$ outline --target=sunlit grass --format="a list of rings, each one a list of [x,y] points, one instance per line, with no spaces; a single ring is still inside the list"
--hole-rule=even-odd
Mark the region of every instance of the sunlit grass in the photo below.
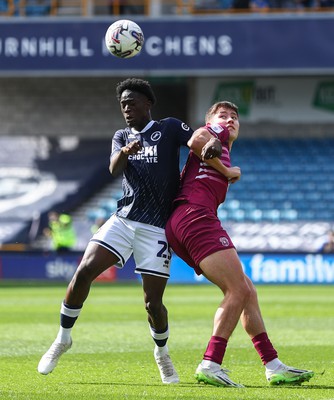
[[[165,296],[165,303],[169,309],[170,331],[169,349],[181,381],[179,385],[162,385],[153,357],[153,343],[149,333],[140,285],[94,285],[88,299],[73,331],[74,346],[61,360],[53,373],[47,376],[39,375],[36,369],[39,359],[52,342],[58,330],[60,305],[65,293],[65,286],[7,286],[1,282],[0,294],[0,399],[116,399],[187,399],[272,400],[310,399],[315,400],[334,399],[334,348],[333,343],[334,321],[334,289],[330,286],[259,286],[258,291],[263,313],[270,338],[279,352],[280,359],[290,365],[314,370],[317,374],[310,382],[298,387],[272,388],[267,385],[260,360],[245,332],[238,326],[229,343],[224,365],[231,370],[231,378],[245,385],[246,389],[227,389],[198,385],[193,378],[194,371],[201,358],[211,334],[213,314],[221,299],[220,291],[211,285],[187,286],[168,285]]]

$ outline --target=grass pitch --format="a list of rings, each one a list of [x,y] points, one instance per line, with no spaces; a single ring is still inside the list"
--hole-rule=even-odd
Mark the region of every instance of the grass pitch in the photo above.
[[[258,293],[269,336],[277,349],[281,360],[292,366],[313,370],[317,373],[311,381],[300,386],[284,387],[268,387],[264,375],[264,369],[249,339],[239,325],[230,341],[223,365],[231,370],[230,378],[245,385],[245,389],[219,388],[197,384],[192,376],[201,358],[211,334],[212,318],[222,296],[217,288],[210,285],[188,286],[168,286],[165,295],[165,303],[169,310],[170,332],[169,349],[181,381],[178,385],[162,385],[153,356],[153,343],[149,333],[140,285],[101,285],[95,284],[73,331],[73,348],[63,356],[54,372],[46,376],[38,374],[36,367],[40,358],[54,340],[58,330],[60,304],[65,293],[65,285],[53,286],[30,285],[26,286],[1,283],[0,290],[0,399],[41,399],[45,400],[80,399],[113,399],[117,400],[164,399],[214,400],[219,399],[240,400],[244,399],[261,400],[274,400],[309,399],[315,400],[334,399],[334,289],[330,286],[258,286]]]

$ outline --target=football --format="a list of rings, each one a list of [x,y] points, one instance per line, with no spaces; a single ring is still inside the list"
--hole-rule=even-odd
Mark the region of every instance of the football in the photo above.
[[[134,22],[130,20],[118,20],[109,26],[106,32],[105,39],[105,43],[107,48],[112,55],[121,58],[130,58],[140,53],[144,42],[144,36],[142,30],[139,25]]]

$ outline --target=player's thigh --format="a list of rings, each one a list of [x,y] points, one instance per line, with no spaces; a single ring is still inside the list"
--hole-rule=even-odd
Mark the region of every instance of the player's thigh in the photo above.
[[[115,255],[118,259],[116,266],[120,268],[124,266],[125,262],[129,259],[132,253],[132,244],[134,240],[135,230],[133,225],[133,221],[121,218],[114,214],[109,219],[94,235],[91,240],[91,242],[95,243],[104,248]]]
[[[166,238],[164,229],[145,224],[139,224],[138,222],[133,245],[133,251],[136,267],[135,272],[137,273],[153,275],[163,278],[169,278],[170,274],[170,268],[171,252]]]
[[[82,259],[79,265],[77,270],[77,274],[84,274],[90,276],[94,279],[103,272],[110,267],[117,263],[119,259],[116,255],[104,247],[98,244],[93,242],[89,242]]]
[[[235,249],[230,247],[229,249],[221,250],[206,257],[200,262],[200,267],[207,279],[218,286],[224,291],[228,289],[235,289],[243,286],[247,284],[241,262]]]

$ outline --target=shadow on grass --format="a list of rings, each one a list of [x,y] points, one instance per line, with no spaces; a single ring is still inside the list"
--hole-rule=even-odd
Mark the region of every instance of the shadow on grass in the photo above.
[[[150,384],[141,384],[125,382],[103,382],[100,381],[96,382],[69,382],[68,385],[94,385],[101,386],[99,385],[112,386],[131,386],[136,387],[143,386],[144,388],[151,387],[182,387],[190,387],[215,388],[218,390],[222,389],[235,390],[253,389],[272,390],[270,391],[286,389],[299,390],[313,390],[334,389],[334,384],[333,386],[323,385],[282,385],[278,386],[256,385],[248,385],[243,388],[221,387],[216,387],[212,385],[208,385],[195,383],[183,383],[173,384],[167,385],[162,383]]]

